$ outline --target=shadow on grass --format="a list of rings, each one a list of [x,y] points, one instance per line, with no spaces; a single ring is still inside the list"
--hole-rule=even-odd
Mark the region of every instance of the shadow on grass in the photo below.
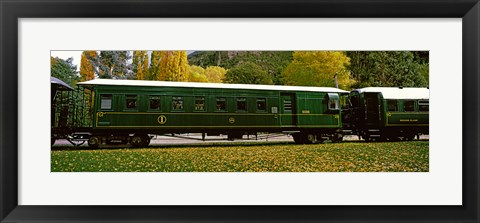
[[[79,147],[69,146],[54,146],[50,149],[53,151],[74,150],[93,150],[114,149],[146,149],[144,148],[152,149],[159,148],[157,149],[174,148],[196,148],[219,147],[234,147],[243,146],[248,147],[255,146],[268,145],[266,146],[275,145],[281,145],[296,144],[293,142],[214,142],[216,143],[210,142],[211,143],[193,143],[179,144],[157,145],[151,145],[147,147],[134,148],[134,147],[122,145],[112,145],[104,146],[97,148],[92,148],[83,146]]]
[[[54,146],[50,149],[53,151],[60,151],[91,150],[97,150],[120,149],[157,149],[180,148],[197,148],[220,147],[235,147],[242,146],[246,147],[259,146],[265,146],[288,145],[297,145],[296,143],[288,141],[275,141],[269,142],[263,141],[259,142],[255,141],[253,142],[216,142],[194,143],[177,144],[159,145],[152,145],[145,147],[135,148],[127,145],[110,145],[104,146],[97,148],[91,148],[87,146],[82,146],[78,147],[72,146]],[[371,142],[366,142],[363,140],[345,141],[341,142],[342,144],[357,143],[376,143],[401,142],[430,141],[427,139],[423,139],[419,140],[407,141],[403,141]],[[338,144],[328,141],[322,144]]]

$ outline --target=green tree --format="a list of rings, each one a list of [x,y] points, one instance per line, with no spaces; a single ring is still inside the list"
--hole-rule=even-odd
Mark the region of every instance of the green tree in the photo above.
[[[270,85],[273,84],[272,78],[262,67],[252,62],[245,62],[234,67],[228,70],[225,75],[224,82],[226,83],[249,84],[266,84]]]
[[[344,89],[349,89],[354,82],[354,81],[350,76],[350,72],[346,69],[349,64],[349,59],[344,52],[326,51],[299,51],[293,53],[293,62],[287,66],[283,72],[284,82],[286,85],[309,86],[315,86],[336,87],[335,78],[337,78],[339,88]]]
[[[80,115],[84,117],[91,117],[91,112],[90,107],[92,104],[91,100],[85,100],[83,94],[86,93],[87,98],[91,96],[90,91],[81,92],[77,91],[69,92],[71,91],[59,91],[56,98],[58,105],[67,105],[68,107],[52,107],[51,113],[57,113],[57,119],[59,115],[66,115],[62,113],[61,114],[59,109],[67,108],[68,113],[68,117],[73,117],[75,116],[80,117]],[[55,77],[63,81],[70,86],[75,88],[78,81],[80,81],[76,65],[73,65],[73,58],[69,58],[66,60],[56,57],[55,58],[51,57],[51,76]],[[76,125],[91,126],[90,119],[85,119],[75,120],[71,119],[67,119],[67,125]],[[74,103],[74,106],[71,104]],[[71,122],[75,121],[76,123]]]
[[[188,65],[187,55],[186,51],[162,51],[160,61],[160,68],[159,73],[158,80],[171,81],[188,81],[187,71]]]
[[[429,66],[428,61],[428,52],[419,51],[415,52],[411,51],[354,51],[346,53],[351,59],[350,71],[357,82],[354,87],[358,88],[374,86],[393,87],[401,86],[406,87],[427,87],[428,85]]]
[[[216,66],[222,67],[226,69],[230,69],[240,64],[247,62],[251,62],[256,64],[263,68],[263,70],[267,71],[271,78],[274,84],[283,85],[282,72],[291,62],[293,58],[292,55],[292,51],[195,51],[188,56],[189,64],[203,67]]]
[[[133,57],[132,70],[137,80],[147,80],[149,75],[148,74],[149,70],[148,63],[148,52],[146,51],[133,51]]]
[[[148,80],[159,80],[160,67],[161,51],[153,51],[151,54],[149,71]]]
[[[188,60],[190,65],[195,65],[201,67],[215,66],[219,66],[222,64],[218,65],[216,64],[220,62],[221,62],[222,52],[223,51],[196,51],[188,55]]]
[[[72,87],[75,87],[77,82],[80,80],[77,70],[77,66],[72,63],[73,62],[73,58],[69,58],[66,60],[56,57],[51,57],[51,76],[55,77],[63,81]]]
[[[131,64],[128,62],[131,58],[128,51],[100,51],[100,53],[97,57],[93,62],[97,68],[98,75],[100,78],[113,79],[132,79]]]
[[[91,80],[95,78],[95,67],[93,63],[92,64],[92,60],[96,60],[97,55],[96,51],[83,51],[81,56],[80,73],[80,77],[81,81],[86,81]]]

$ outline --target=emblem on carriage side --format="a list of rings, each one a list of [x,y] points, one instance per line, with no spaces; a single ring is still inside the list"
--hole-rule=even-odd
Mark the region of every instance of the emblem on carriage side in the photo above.
[[[167,119],[165,115],[162,115],[158,116],[157,120],[159,124],[165,124],[167,121]]]

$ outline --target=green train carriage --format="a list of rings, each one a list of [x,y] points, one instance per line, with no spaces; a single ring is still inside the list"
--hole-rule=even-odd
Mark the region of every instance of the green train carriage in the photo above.
[[[386,141],[387,140],[411,140],[416,136],[429,133],[429,88],[383,87],[369,87],[367,88],[357,89],[350,92],[349,97],[350,107],[344,110],[344,122],[343,120],[344,129],[349,129],[367,141],[374,140]]]
[[[92,131],[88,141],[89,145],[93,147],[117,141],[135,146],[146,146],[149,142],[151,134],[186,133],[225,134],[232,138],[240,138],[245,134],[255,134],[259,132],[284,132],[293,134],[296,143],[312,143],[321,142],[324,138],[340,139],[342,123],[340,97],[348,92],[337,88],[321,87],[307,87],[260,85],[174,82],[150,81],[118,80],[95,79],[77,84],[92,91],[94,96]]]

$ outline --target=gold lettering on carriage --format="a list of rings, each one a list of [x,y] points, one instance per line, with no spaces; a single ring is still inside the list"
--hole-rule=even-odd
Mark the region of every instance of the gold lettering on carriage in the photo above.
[[[419,120],[417,119],[401,119],[398,121],[403,122],[416,122]]]

